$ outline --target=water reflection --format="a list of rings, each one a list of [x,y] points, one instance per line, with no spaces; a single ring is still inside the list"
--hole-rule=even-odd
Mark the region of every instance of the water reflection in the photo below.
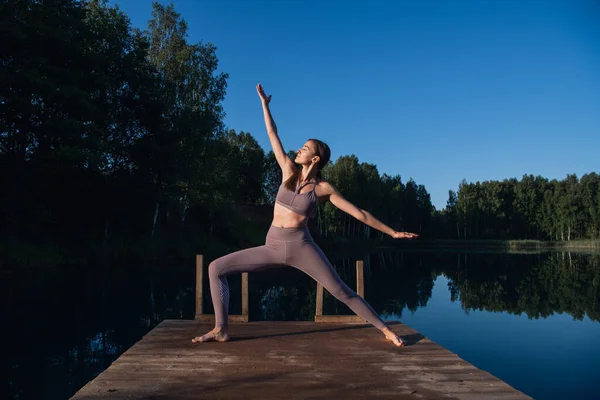
[[[545,318],[556,313],[567,313],[577,320],[581,320],[586,316],[597,322],[600,316],[600,272],[598,255],[582,254],[564,252],[551,254],[491,256],[483,254],[459,255],[455,268],[447,268],[443,274],[449,278],[449,289],[452,301],[460,301],[463,311],[480,310],[497,312],[504,311],[515,314],[525,313],[529,318]]]
[[[179,270],[152,269],[143,279],[94,279],[81,275],[77,280],[70,274],[32,283],[25,279],[1,282],[2,307],[6,325],[0,330],[1,348],[4,355],[0,367],[0,397],[20,399],[67,398],[106,367],[145,333],[164,318],[194,318],[194,286],[193,265]],[[556,313],[566,313],[579,321],[586,316],[597,323],[600,317],[600,256],[596,254],[568,253],[512,254],[429,252],[381,252],[370,254],[327,254],[343,279],[352,287],[356,287],[355,262],[359,259],[365,262],[365,298],[380,314],[397,316],[427,307],[437,278],[443,276],[447,281],[450,302],[459,303],[463,311],[506,312],[526,316],[531,319],[545,318]],[[292,268],[279,268],[250,275],[250,319],[255,320],[313,320],[315,311],[316,285],[309,277]],[[347,307],[325,292],[323,314],[352,314]],[[231,313],[241,313],[240,277],[231,278]],[[205,312],[212,312],[209,294],[205,291]]]
[[[334,257],[334,265],[346,283],[354,288],[356,284],[354,264],[357,259],[365,260],[365,297],[378,312],[385,315],[401,315],[406,310],[414,312],[420,307],[425,307],[432,294],[435,279],[440,275],[447,276],[451,302],[459,301],[463,310],[503,311],[516,314],[524,313],[530,318],[544,318],[555,313],[567,313],[580,320],[586,315],[598,322],[600,315],[600,271],[598,254],[560,253],[518,254],[491,254],[481,253],[461,254],[439,253],[379,253],[350,258]],[[252,286],[252,295],[261,299],[260,306],[252,309],[255,319],[298,320],[314,319],[315,283],[296,271],[283,271],[275,275],[271,272],[264,272]],[[349,309],[326,293],[324,303],[324,314],[352,314]]]

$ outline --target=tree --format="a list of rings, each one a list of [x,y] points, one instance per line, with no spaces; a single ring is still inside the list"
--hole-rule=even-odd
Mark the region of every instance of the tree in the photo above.
[[[458,215],[457,204],[458,200],[457,195],[453,190],[448,190],[448,198],[446,206],[447,220],[446,224],[450,225],[450,229],[449,232],[452,232],[452,227],[455,226],[456,230],[457,237],[460,237],[460,231]]]
[[[219,156],[215,161],[215,172],[219,179],[215,183],[216,192],[223,196],[222,201],[256,204],[262,202],[264,198],[263,182],[265,181],[265,158],[264,151],[250,134],[242,131],[238,134],[233,130],[229,130],[218,139]]]
[[[161,101],[165,106],[155,129],[143,145],[142,153],[151,155],[149,159],[139,158],[138,166],[147,172],[154,184],[157,195],[154,221],[166,218],[169,214],[169,203],[186,212],[188,204],[212,202],[213,197],[226,196],[214,192],[216,173],[214,159],[219,157],[218,151],[219,145],[215,140],[223,128],[223,112],[221,103],[225,95],[227,73],[217,73],[218,63],[215,45],[198,43],[191,45],[186,42],[187,25],[172,5],[165,7],[153,1],[153,17],[145,34],[149,43],[148,56],[151,63],[156,69],[161,82]]]
[[[267,204],[274,204],[278,189],[282,182],[282,175],[281,170],[278,164],[273,151],[271,150],[266,156],[264,161],[264,165],[265,177],[264,184],[265,200]]]
[[[589,174],[584,174],[580,180],[580,188],[582,212],[583,213],[582,228],[590,238],[596,238],[600,237],[600,176],[594,172]]]

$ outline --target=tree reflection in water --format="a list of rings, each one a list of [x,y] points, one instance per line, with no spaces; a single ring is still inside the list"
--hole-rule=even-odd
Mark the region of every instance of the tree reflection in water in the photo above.
[[[164,318],[193,318],[194,296],[193,265],[188,268],[174,269],[148,268],[145,275],[97,277],[70,272],[59,276],[45,276],[36,281],[12,279],[10,285],[4,281],[1,288],[3,314],[6,323],[0,331],[3,356],[0,373],[0,398],[67,398],[102,371],[116,358]],[[531,319],[545,318],[555,313],[567,313],[578,321],[587,316],[595,322],[600,319],[600,255],[562,252],[529,254],[492,253],[412,252],[404,251],[353,255],[334,253],[328,255],[343,279],[352,288],[356,288],[355,265],[356,259],[365,260],[365,298],[380,314],[401,316],[404,310],[414,311],[427,306],[437,277],[442,275],[448,278],[449,300],[458,301],[465,312],[472,310],[525,314]],[[313,320],[315,312],[316,283],[295,268],[277,268],[250,275],[250,320]],[[352,314],[349,309],[325,291],[324,314]],[[230,310],[233,314],[241,312],[240,277],[233,276],[230,281],[232,295]],[[209,294],[205,293],[205,313],[212,313]]]

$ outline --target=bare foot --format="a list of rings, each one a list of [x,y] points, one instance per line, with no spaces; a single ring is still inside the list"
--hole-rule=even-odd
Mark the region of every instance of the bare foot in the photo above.
[[[218,327],[213,329],[213,330],[202,336],[196,337],[192,339],[192,343],[196,343],[213,341],[224,342],[229,341],[230,337],[229,336],[226,328]]]
[[[404,347],[407,343],[396,334],[388,328],[387,327],[382,330],[386,338],[386,339],[392,342],[397,346],[400,347]]]

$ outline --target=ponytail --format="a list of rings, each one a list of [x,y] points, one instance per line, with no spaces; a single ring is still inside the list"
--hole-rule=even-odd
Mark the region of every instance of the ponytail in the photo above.
[[[330,159],[330,150],[329,146],[325,143],[317,139],[309,139],[310,141],[314,141],[316,145],[317,149],[317,154],[320,158],[319,164],[317,166],[318,170],[316,175],[318,179],[322,179],[322,171],[328,163]]]

